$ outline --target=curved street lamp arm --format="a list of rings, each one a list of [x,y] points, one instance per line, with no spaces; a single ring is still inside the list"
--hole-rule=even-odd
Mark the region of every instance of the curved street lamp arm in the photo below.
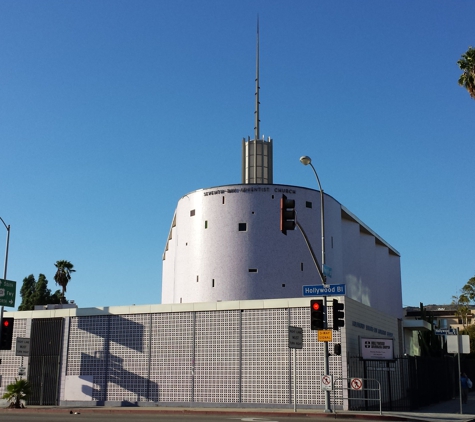
[[[303,236],[311,255],[320,277],[323,285],[326,285],[326,278],[323,273],[320,265],[318,261],[311,245],[303,228],[297,220],[296,219],[296,224]]]

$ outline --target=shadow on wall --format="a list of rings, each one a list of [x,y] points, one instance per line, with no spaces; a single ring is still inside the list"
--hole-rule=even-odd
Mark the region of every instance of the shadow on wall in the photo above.
[[[99,350],[93,350],[88,353],[81,352],[80,359],[79,374],[75,375],[76,378],[91,379],[90,383],[81,382],[76,388],[76,395],[72,390],[68,392],[69,397],[81,397],[90,396],[89,400],[100,402],[109,401],[121,401],[123,405],[132,405],[137,402],[150,401],[158,401],[158,385],[147,377],[150,372],[150,354],[148,338],[149,329],[146,325],[150,320],[148,314],[147,317],[137,316],[143,319],[143,323],[134,321],[119,315],[103,315],[78,317],[77,328],[102,339],[98,344]],[[126,391],[111,391],[118,389],[108,384],[113,384]],[[115,395],[124,399],[114,400]],[[134,368],[143,375],[133,372]]]

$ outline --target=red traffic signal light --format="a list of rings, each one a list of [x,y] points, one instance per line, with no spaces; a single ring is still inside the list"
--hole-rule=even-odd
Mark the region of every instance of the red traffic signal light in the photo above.
[[[323,304],[323,300],[311,300],[310,305],[311,330],[319,330],[324,329],[325,310]]]
[[[311,305],[312,309],[313,310],[315,311],[319,311],[321,309],[322,305],[321,306],[320,301],[312,301]]]
[[[0,336],[0,350],[11,350],[12,345],[13,335],[14,318],[3,318],[2,320]]]

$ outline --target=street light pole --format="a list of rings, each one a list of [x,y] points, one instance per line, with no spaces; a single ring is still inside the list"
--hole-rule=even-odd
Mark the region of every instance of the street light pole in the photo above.
[[[7,225],[1,217],[0,218],[0,219],[4,225],[7,231],[6,248],[5,256],[4,267],[3,279],[5,279],[6,281],[7,273],[8,257],[9,247],[10,229],[10,225]]]
[[[305,165],[310,165],[315,175],[320,191],[320,212],[321,234],[321,242],[322,264],[321,272],[324,274],[325,258],[325,237],[324,214],[324,193],[317,173],[311,162],[311,158],[307,156],[302,156],[299,161]],[[328,342],[324,341],[324,375],[329,375],[329,359]],[[324,329],[328,329],[327,295],[323,295],[323,305],[325,310],[324,319]],[[326,390],[324,391],[325,401],[325,413],[331,413],[330,404],[330,391]],[[325,276],[323,278],[323,284],[326,285]]]

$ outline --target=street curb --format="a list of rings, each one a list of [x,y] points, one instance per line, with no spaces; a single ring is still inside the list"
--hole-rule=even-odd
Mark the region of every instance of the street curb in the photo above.
[[[233,415],[242,416],[257,415],[265,417],[312,417],[342,419],[351,419],[356,420],[361,419],[370,420],[403,421],[413,421],[414,417],[391,415],[386,415],[362,413],[332,413],[300,411],[295,412],[285,411],[274,411],[254,409],[247,409],[243,410],[239,409],[188,409],[144,408],[132,407],[102,408],[98,407],[84,408],[59,407],[41,408],[34,408],[29,407],[22,409],[16,409],[6,408],[0,409],[0,413],[20,412],[27,413],[48,413],[71,414],[100,413],[98,414],[145,414],[149,415],[158,414],[179,414],[202,415]]]

